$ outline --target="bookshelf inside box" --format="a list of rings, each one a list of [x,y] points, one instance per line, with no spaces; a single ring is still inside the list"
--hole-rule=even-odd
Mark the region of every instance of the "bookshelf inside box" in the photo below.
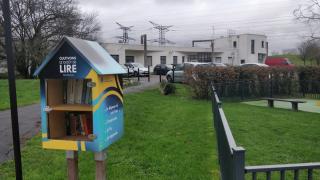
[[[84,141],[91,141],[88,136],[82,135],[73,135],[67,134],[67,121],[66,114],[68,113],[81,114],[85,114],[92,121],[93,117],[92,116],[92,111],[93,111],[91,103],[89,104],[69,104],[65,102],[64,98],[64,94],[67,88],[65,87],[64,82],[71,81],[67,79],[63,80],[64,79],[46,79],[46,93],[47,105],[51,110],[47,113],[48,117],[48,138],[51,139],[63,140]],[[89,131],[93,132],[92,125]]]

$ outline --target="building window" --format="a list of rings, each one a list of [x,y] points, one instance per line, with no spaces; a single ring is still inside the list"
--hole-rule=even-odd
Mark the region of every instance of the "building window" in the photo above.
[[[255,54],[255,40],[251,40],[251,54]]]
[[[178,64],[178,57],[177,56],[173,56],[173,64]]]
[[[228,64],[233,65],[233,57],[228,57]]]
[[[235,41],[233,41],[233,48],[237,48],[237,42]]]
[[[146,62],[145,63],[145,67],[150,66],[152,66],[152,56],[147,56]]]
[[[117,60],[115,61],[119,63],[119,55],[111,55],[111,57],[115,60]]]
[[[125,62],[128,63],[134,63],[134,56],[126,56]]]
[[[217,63],[221,63],[222,62],[222,58],[220,57],[215,57],[215,62]]]
[[[262,53],[258,53],[258,63],[264,63],[264,58],[265,60],[266,55]]]
[[[185,61],[185,56],[182,56],[182,63],[186,62]]]
[[[243,64],[245,63],[245,60],[243,59],[241,59],[240,63]]]
[[[268,45],[269,45],[267,41],[266,43],[266,54],[268,57],[268,48],[269,50]]]
[[[160,63],[162,64],[166,64],[166,56],[160,56]]]
[[[261,48],[264,48],[265,45],[263,40],[261,43]]]

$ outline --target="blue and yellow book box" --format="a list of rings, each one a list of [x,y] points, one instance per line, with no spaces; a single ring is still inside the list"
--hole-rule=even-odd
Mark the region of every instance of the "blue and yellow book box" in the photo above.
[[[52,51],[48,55],[43,62],[35,72],[35,75],[39,77],[40,81],[41,105],[41,119],[42,141],[43,148],[48,149],[55,149],[77,151],[83,151],[102,152],[110,145],[119,139],[123,133],[123,94],[120,82],[119,75],[127,72],[109,55],[107,51],[96,42],[68,37],[64,37]]]

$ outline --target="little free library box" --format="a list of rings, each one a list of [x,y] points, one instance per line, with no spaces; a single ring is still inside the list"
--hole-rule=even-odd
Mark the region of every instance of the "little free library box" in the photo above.
[[[109,145],[118,140],[123,135],[123,94],[119,79],[119,74],[123,74],[127,72],[96,42],[68,37],[64,37],[60,42],[48,55],[34,74],[40,78],[41,108],[41,119],[42,141],[43,148],[48,149],[54,149],[78,151],[86,151],[101,152],[106,149]]]

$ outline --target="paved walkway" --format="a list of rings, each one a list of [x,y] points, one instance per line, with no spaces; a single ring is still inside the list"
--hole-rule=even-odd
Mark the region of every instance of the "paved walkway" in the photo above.
[[[151,89],[157,86],[158,86],[159,82],[159,76],[152,75],[150,78],[150,82],[148,82],[148,78],[146,77],[142,77],[140,80],[140,84],[137,86],[132,86],[125,89],[124,90],[124,94],[139,92],[140,92],[147,89]],[[162,76],[163,78],[165,77],[163,76]],[[137,80],[137,78],[134,79]]]
[[[31,105],[18,108],[19,122],[20,134],[21,144],[22,144],[35,135],[39,132],[40,126],[40,104]],[[11,114],[9,109],[4,111],[0,111],[0,164],[5,161],[13,158],[12,132],[11,129]],[[159,76],[151,76],[149,83],[146,78],[141,78],[138,86],[127,87],[124,91],[125,94],[131,93],[140,92],[146,89],[151,89],[158,86],[159,82]]]
[[[40,122],[40,106],[39,104],[35,104],[33,105],[25,106],[18,109],[19,123],[20,136],[21,144],[22,144],[28,139],[32,137],[38,133],[39,132]],[[4,111],[0,111],[0,163],[4,161],[13,157],[12,137],[11,120],[11,114],[10,110],[6,110]]]

